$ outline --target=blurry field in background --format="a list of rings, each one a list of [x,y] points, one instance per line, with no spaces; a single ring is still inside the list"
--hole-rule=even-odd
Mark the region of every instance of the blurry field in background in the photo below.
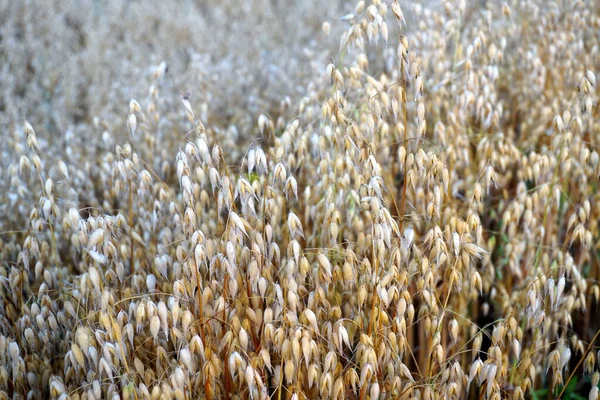
[[[422,1],[200,1],[18,1],[0,0],[0,399],[222,399],[453,399],[598,398],[600,343],[600,235],[598,69],[600,62],[600,4],[598,0]]]
[[[93,117],[116,113],[120,105],[114,100],[145,96],[153,67],[164,61],[169,65],[168,83],[176,94],[178,89],[193,91],[197,101],[210,103],[209,111],[220,124],[238,123],[279,103],[282,97],[303,94],[312,74],[337,52],[336,40],[328,40],[320,29],[323,21],[344,15],[341,1],[322,2],[309,0],[296,2],[267,0],[247,1],[127,1],[97,0],[75,1],[3,1],[0,5],[0,54],[2,58],[2,122],[7,123],[27,117],[57,132],[90,122]],[[350,11],[353,5],[346,5],[346,11]]]

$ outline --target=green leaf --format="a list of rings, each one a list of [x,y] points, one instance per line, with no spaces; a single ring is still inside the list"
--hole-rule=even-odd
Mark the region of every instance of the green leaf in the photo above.
[[[541,400],[541,399],[546,397],[548,393],[548,389],[546,388],[544,389],[539,389],[531,393],[534,400]]]

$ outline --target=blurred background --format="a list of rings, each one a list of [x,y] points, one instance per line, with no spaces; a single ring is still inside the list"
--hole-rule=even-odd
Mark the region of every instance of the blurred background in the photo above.
[[[205,103],[204,115],[213,119],[207,123],[225,126],[231,124],[242,126],[260,113],[268,110],[287,96],[293,98],[303,94],[315,68],[322,69],[338,48],[337,38],[344,24],[339,17],[352,10],[355,4],[344,5],[342,0],[325,1],[315,0],[291,1],[275,0],[173,1],[99,0],[65,1],[0,0],[0,123],[3,129],[12,129],[26,118],[42,133],[63,133],[69,130],[80,130],[97,115],[117,123],[127,116],[126,104],[130,99],[146,96],[153,71],[163,61],[168,67],[162,96],[179,102],[179,91],[191,92],[194,104]],[[323,33],[322,22],[335,18],[329,38]]]

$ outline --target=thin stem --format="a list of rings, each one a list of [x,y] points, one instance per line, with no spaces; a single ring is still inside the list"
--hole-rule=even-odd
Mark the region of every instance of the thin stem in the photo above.
[[[572,371],[569,377],[563,386],[563,387],[560,393],[557,398],[562,398],[562,396],[567,388],[570,381],[572,379],[576,372],[591,350],[594,343],[600,334],[600,330],[598,330],[588,345],[585,352],[584,353],[576,366]]]

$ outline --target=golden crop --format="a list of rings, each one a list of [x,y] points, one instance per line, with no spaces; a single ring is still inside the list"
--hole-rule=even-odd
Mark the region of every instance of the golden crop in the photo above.
[[[369,0],[353,5],[315,1],[126,1],[36,2],[25,0],[0,2],[0,278],[0,398],[109,399],[453,399],[598,398],[600,343],[600,193],[600,130],[596,74],[600,61],[600,3],[596,0],[425,1]]]

